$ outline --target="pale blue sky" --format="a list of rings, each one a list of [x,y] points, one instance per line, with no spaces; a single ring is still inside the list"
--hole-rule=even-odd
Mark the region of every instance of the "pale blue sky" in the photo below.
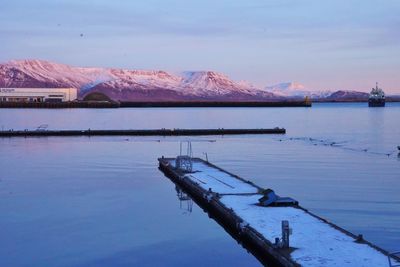
[[[261,86],[288,81],[297,81],[312,89],[352,89],[366,91],[378,81],[386,91],[400,93],[400,1],[367,1],[341,0],[334,1],[280,0],[273,1],[261,0],[222,1],[214,0],[191,1],[169,0],[124,1],[120,0],[107,1],[50,0],[2,0],[0,11],[0,61],[30,58],[50,60],[80,66],[93,66],[147,69],[161,69],[174,72],[186,70],[214,70],[225,73],[235,80],[247,80]]]

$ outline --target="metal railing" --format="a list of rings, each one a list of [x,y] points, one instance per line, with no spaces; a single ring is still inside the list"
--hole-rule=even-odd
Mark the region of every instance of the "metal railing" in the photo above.
[[[397,260],[400,258],[400,251],[396,251],[398,252],[393,252],[388,254],[388,257],[389,267],[400,267],[400,261]]]

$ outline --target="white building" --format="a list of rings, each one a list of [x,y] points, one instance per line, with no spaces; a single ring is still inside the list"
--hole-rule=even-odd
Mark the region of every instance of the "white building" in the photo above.
[[[62,102],[73,101],[77,99],[77,88],[0,88],[0,102],[58,102]]]

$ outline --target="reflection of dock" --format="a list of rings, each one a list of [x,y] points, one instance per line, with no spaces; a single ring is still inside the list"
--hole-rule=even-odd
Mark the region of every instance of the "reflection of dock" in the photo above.
[[[273,190],[264,190],[251,182],[226,171],[208,162],[198,158],[192,158],[188,155],[175,158],[159,158],[159,169],[176,184],[190,195],[194,201],[222,226],[239,242],[263,263],[269,266],[366,266],[388,266],[388,253],[382,249],[364,240],[361,236],[357,236],[311,213],[299,206],[297,202],[290,198],[282,198],[274,194]],[[391,260],[397,263],[400,259],[394,258]]]
[[[137,130],[90,130],[92,129],[84,130],[33,130],[16,131],[10,130],[0,131],[0,137],[15,137],[44,136],[190,136],[213,135],[232,135],[255,134],[285,134],[286,130],[283,128],[278,128],[266,129],[225,129],[221,128],[217,129],[159,129]]]

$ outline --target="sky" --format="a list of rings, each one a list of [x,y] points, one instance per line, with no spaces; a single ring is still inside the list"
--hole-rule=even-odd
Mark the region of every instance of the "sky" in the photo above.
[[[79,66],[113,67],[135,69],[157,69],[175,72],[190,70],[212,70],[224,73],[235,80],[245,80],[261,87],[289,81],[299,82],[312,90],[349,90],[368,91],[378,82],[387,93],[400,93],[400,0],[363,1],[345,0],[312,1],[308,0],[204,0],[200,1],[178,0],[147,0],[143,1],[127,0],[85,0],[15,0],[11,1],[1,0],[0,17],[0,63],[15,59],[41,59]]]

